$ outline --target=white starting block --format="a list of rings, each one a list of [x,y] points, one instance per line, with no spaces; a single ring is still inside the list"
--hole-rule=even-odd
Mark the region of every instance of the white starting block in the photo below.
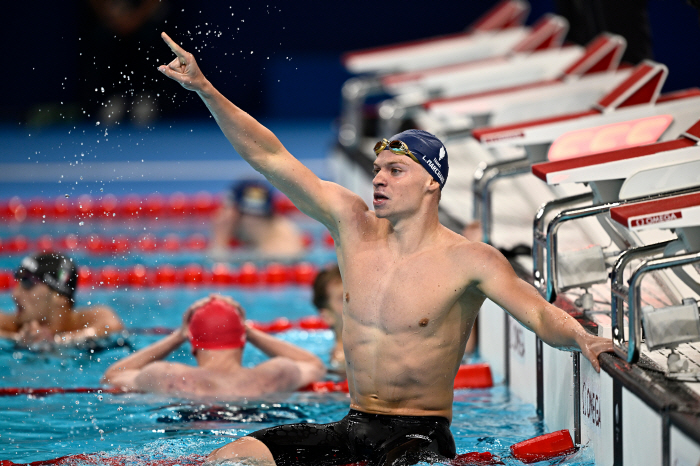
[[[575,141],[567,140],[558,143],[567,151],[557,147],[549,148],[557,139],[570,132],[602,127],[616,123],[623,123],[649,117],[669,115],[672,119],[659,135],[658,130],[650,136],[646,136],[650,125],[646,122],[643,128],[637,129],[630,127],[616,135],[618,139],[633,132],[633,139],[627,147],[654,142],[661,136],[663,140],[675,137],[697,119],[697,109],[700,102],[700,90],[695,88],[663,95],[660,92],[668,73],[666,66],[652,61],[646,60],[635,68],[629,78],[587,110],[550,118],[527,121],[508,125],[475,129],[472,134],[486,148],[497,148],[501,146],[523,146],[533,161],[545,161],[549,152],[549,159],[586,155],[613,149],[620,146],[606,147],[605,143],[615,142],[605,133],[598,135],[606,141],[594,140],[589,133],[575,133]],[[581,147],[582,142],[588,142],[588,147]]]
[[[619,68],[620,60],[626,47],[626,40],[620,36],[604,33],[597,37],[586,48],[585,54],[564,71],[563,75],[555,79],[449,98],[434,99],[422,104],[425,110],[413,117],[422,128],[437,134],[469,130],[477,126],[502,125],[522,121],[554,116],[588,109],[596,102],[629,77],[632,71],[631,67]]]
[[[568,22],[562,17],[551,15],[545,15],[522,40],[513,46],[507,54],[496,55],[478,60],[470,60],[462,55],[445,65],[437,66],[430,56],[441,54],[430,50],[418,53],[413,46],[385,51],[391,54],[397,53],[396,60],[392,59],[391,63],[401,62],[403,67],[407,63],[431,63],[426,69],[434,70],[438,75],[456,68],[464,67],[478,69],[488,69],[501,67],[510,63],[521,63],[527,56],[540,55],[550,50],[559,50],[568,30]],[[393,74],[364,75],[349,79],[342,87],[342,121],[339,133],[339,142],[346,147],[356,147],[360,141],[361,128],[363,127],[363,114],[365,101],[369,96],[387,92],[395,94],[402,92],[403,85],[399,84],[398,88],[391,90],[385,81],[401,80],[423,72],[419,70]],[[416,104],[421,103],[431,97],[430,92],[410,84],[410,89],[403,89],[417,99]],[[566,47],[568,55],[576,56],[583,49],[577,46]],[[539,61],[546,60],[546,56],[542,56]],[[376,53],[383,52],[379,50],[372,54],[376,57]]]
[[[662,309],[642,308],[641,301],[641,281],[645,274],[655,270],[671,268],[677,273],[681,266],[700,263],[700,190],[693,193],[615,207],[610,210],[611,218],[626,228],[636,231],[654,228],[674,229],[684,246],[685,253],[654,259],[647,259],[634,271],[629,281],[628,297],[629,311],[628,343],[625,342],[621,307],[615,311],[617,315],[613,316],[613,335],[616,353],[634,363],[639,357],[641,342],[642,315],[649,349],[663,348],[673,348],[681,343],[700,340],[700,321],[696,299],[684,299],[681,305]],[[673,352],[669,355],[668,366],[670,375],[682,375],[683,365],[679,363],[679,356]]]
[[[505,55],[514,51],[514,47],[521,42],[533,32],[529,27],[522,26],[529,12],[529,4],[521,0],[506,0],[499,3],[480,18],[465,32],[393,45],[349,52],[343,55],[342,60],[344,65],[349,72],[356,74],[374,73],[383,74],[394,72],[412,71],[455,63],[478,60]]]
[[[559,77],[567,68],[585,53],[585,49],[577,45],[559,47],[557,41],[546,39],[547,48],[529,46],[529,37],[521,44],[528,44],[526,51],[520,46],[516,47],[516,52],[508,56],[472,62],[466,62],[423,70],[379,76],[379,81],[383,90],[395,96],[404,94],[425,100],[429,98],[454,96],[525,84]],[[562,17],[548,14],[540,23],[549,26],[550,37],[563,37],[568,29],[568,22]],[[532,30],[538,31],[542,27]]]
[[[592,194],[556,200],[542,206],[534,219],[533,272],[537,288],[552,303],[561,289],[557,263],[557,232],[561,225],[568,221],[605,213],[631,199],[655,196],[672,191],[692,189],[700,184],[700,120],[678,138],[673,140],[568,159],[532,165],[532,173],[550,185],[565,183],[586,183],[592,190]],[[663,185],[645,191],[636,188],[640,183],[634,179],[641,173],[645,176],[648,171],[662,172],[687,165],[698,164],[699,170],[687,170],[685,178],[671,179],[660,174],[656,179],[667,180]],[[593,199],[594,205],[562,211],[547,224],[544,219],[555,209],[587,201]],[[613,283],[624,268],[631,257],[617,265],[613,272]],[[644,249],[636,252],[646,254],[656,252],[668,245]],[[630,238],[623,238],[622,244],[633,242]],[[608,233],[615,239],[615,232],[607,228]],[[608,278],[602,274],[603,282]],[[604,261],[601,253],[600,261]]]
[[[498,177],[519,175],[530,171],[530,164],[550,160],[557,160],[603,152],[618,148],[631,147],[674,138],[696,121],[700,104],[700,89],[691,89],[660,96],[660,91],[669,70],[663,65],[646,60],[635,68],[631,76],[589,110],[555,117],[496,127],[477,128],[471,134],[486,148],[497,154],[501,150],[519,146],[525,148],[526,156],[519,159],[502,161],[490,166],[483,164],[475,175],[474,190],[474,216],[481,220],[484,239],[490,238],[491,213],[490,208],[490,184]]]

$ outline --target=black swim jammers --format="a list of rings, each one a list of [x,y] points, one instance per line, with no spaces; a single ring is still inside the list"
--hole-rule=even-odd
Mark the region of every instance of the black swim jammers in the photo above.
[[[341,421],[328,424],[294,424],[279,426],[261,430],[248,435],[264,443],[268,448],[278,466],[314,465],[327,466],[343,465],[360,461],[367,461],[367,466],[401,466],[415,464],[422,461],[431,463],[455,457],[456,452],[454,440],[449,428],[449,422],[445,417],[431,416],[401,416],[372,414],[352,410]]]

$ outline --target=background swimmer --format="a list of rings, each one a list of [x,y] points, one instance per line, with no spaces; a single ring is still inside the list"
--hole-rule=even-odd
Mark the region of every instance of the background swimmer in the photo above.
[[[244,309],[232,299],[221,295],[213,295],[193,303],[183,315],[182,326],[170,335],[118,361],[109,367],[102,378],[102,382],[130,391],[148,392],[189,397],[213,397],[224,398],[253,397],[275,392],[287,392],[296,390],[322,378],[325,374],[325,368],[321,360],[310,352],[244,325]],[[197,362],[196,368],[186,364],[161,361],[188,339]],[[252,368],[243,367],[241,363],[246,340],[272,358]]]
[[[331,351],[330,360],[331,371],[345,375],[345,356],[343,346],[342,334],[343,326],[343,307],[344,293],[342,279],[339,267],[334,265],[320,271],[316,277],[313,284],[313,303],[321,317],[334,333],[335,343]]]
[[[304,248],[303,236],[297,226],[287,218],[274,212],[272,192],[269,185],[261,181],[246,180],[233,185],[229,198],[215,215],[212,227],[211,249],[213,254],[224,254],[229,250],[231,241],[236,240],[265,256],[272,257],[292,257],[300,255]]]
[[[71,258],[59,253],[45,253],[30,257],[25,257],[14,275],[18,282],[11,293],[16,305],[16,312],[12,315],[0,312],[0,337],[12,339],[23,345],[31,345],[41,343],[78,343],[87,339],[98,338],[123,330],[123,324],[110,307],[104,306],[83,307],[74,309],[74,296],[78,278],[77,269]]]

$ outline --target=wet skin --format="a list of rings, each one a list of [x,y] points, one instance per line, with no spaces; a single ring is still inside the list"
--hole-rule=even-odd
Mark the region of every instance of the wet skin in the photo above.
[[[291,155],[271,132],[220,94],[202,74],[192,56],[163,33],[163,38],[177,57],[159,70],[185,87],[198,93],[238,154],[292,200],[300,210],[325,225],[334,239],[346,297],[343,312],[343,339],[352,407],[360,411],[379,414],[452,416],[453,382],[471,327],[484,299],[488,297],[552,346],[580,349],[598,371],[597,354],[612,350],[611,341],[589,335],[567,314],[543,300],[535,289],[518,278],[505,258],[495,249],[482,243],[473,243],[442,226],[438,218],[439,186],[421,166],[408,158],[385,150],[378,155],[375,162],[373,211],[354,193],[336,184],[321,180]],[[213,453],[209,460],[237,457],[273,458],[261,442],[244,438]]]
[[[106,334],[123,330],[123,324],[110,308],[103,306],[94,306],[90,308],[73,309],[70,300],[54,291],[43,283],[38,283],[28,289],[18,283],[13,289],[12,296],[16,306],[16,311],[13,315],[0,313],[0,335],[6,338],[14,339],[21,343],[28,344],[41,341],[55,341],[55,335],[59,335],[59,342],[65,343],[86,338],[100,337]]]

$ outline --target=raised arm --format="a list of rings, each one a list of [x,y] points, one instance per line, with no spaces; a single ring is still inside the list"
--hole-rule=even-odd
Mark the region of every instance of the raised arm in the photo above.
[[[102,382],[120,387],[126,390],[137,390],[137,383],[136,379],[146,365],[163,359],[180,346],[188,339],[189,323],[194,311],[218,295],[211,295],[200,299],[191,304],[183,314],[180,327],[168,336],[112,364],[103,375]]]
[[[612,340],[591,335],[572,317],[562,310],[544,300],[535,288],[518,277],[509,263],[497,250],[484,244],[479,244],[478,260],[488,265],[484,267],[475,267],[481,274],[477,279],[479,289],[490,299],[501,307],[550,346],[561,349],[581,351],[597,372],[601,369],[598,360],[599,353],[613,351]]]
[[[326,371],[325,366],[321,360],[312,353],[290,343],[279,339],[253,328],[247,327],[246,335],[248,342],[255,346],[268,356],[274,358],[269,362],[274,362],[275,358],[284,358],[291,361],[300,371],[300,378],[297,385],[300,387],[320,379],[324,376]],[[299,387],[285,387],[288,389],[295,389]],[[263,367],[264,363],[258,367]]]
[[[135,380],[145,365],[153,362],[162,360],[186,341],[187,337],[183,334],[182,329],[178,329],[168,336],[112,364],[105,372],[102,378],[102,383],[108,384],[122,388],[126,390],[132,390],[136,389],[136,385]]]
[[[169,64],[159,66],[159,71],[182,85],[186,89],[197,92],[236,151],[256,170],[265,176],[272,184],[289,197],[300,210],[324,224],[333,233],[337,230],[336,219],[344,211],[349,211],[353,203],[366,206],[358,196],[336,184],[323,181],[289,153],[273,133],[227,99],[204,77],[191,53],[185,51],[166,34],[162,33],[162,37],[177,57]]]

